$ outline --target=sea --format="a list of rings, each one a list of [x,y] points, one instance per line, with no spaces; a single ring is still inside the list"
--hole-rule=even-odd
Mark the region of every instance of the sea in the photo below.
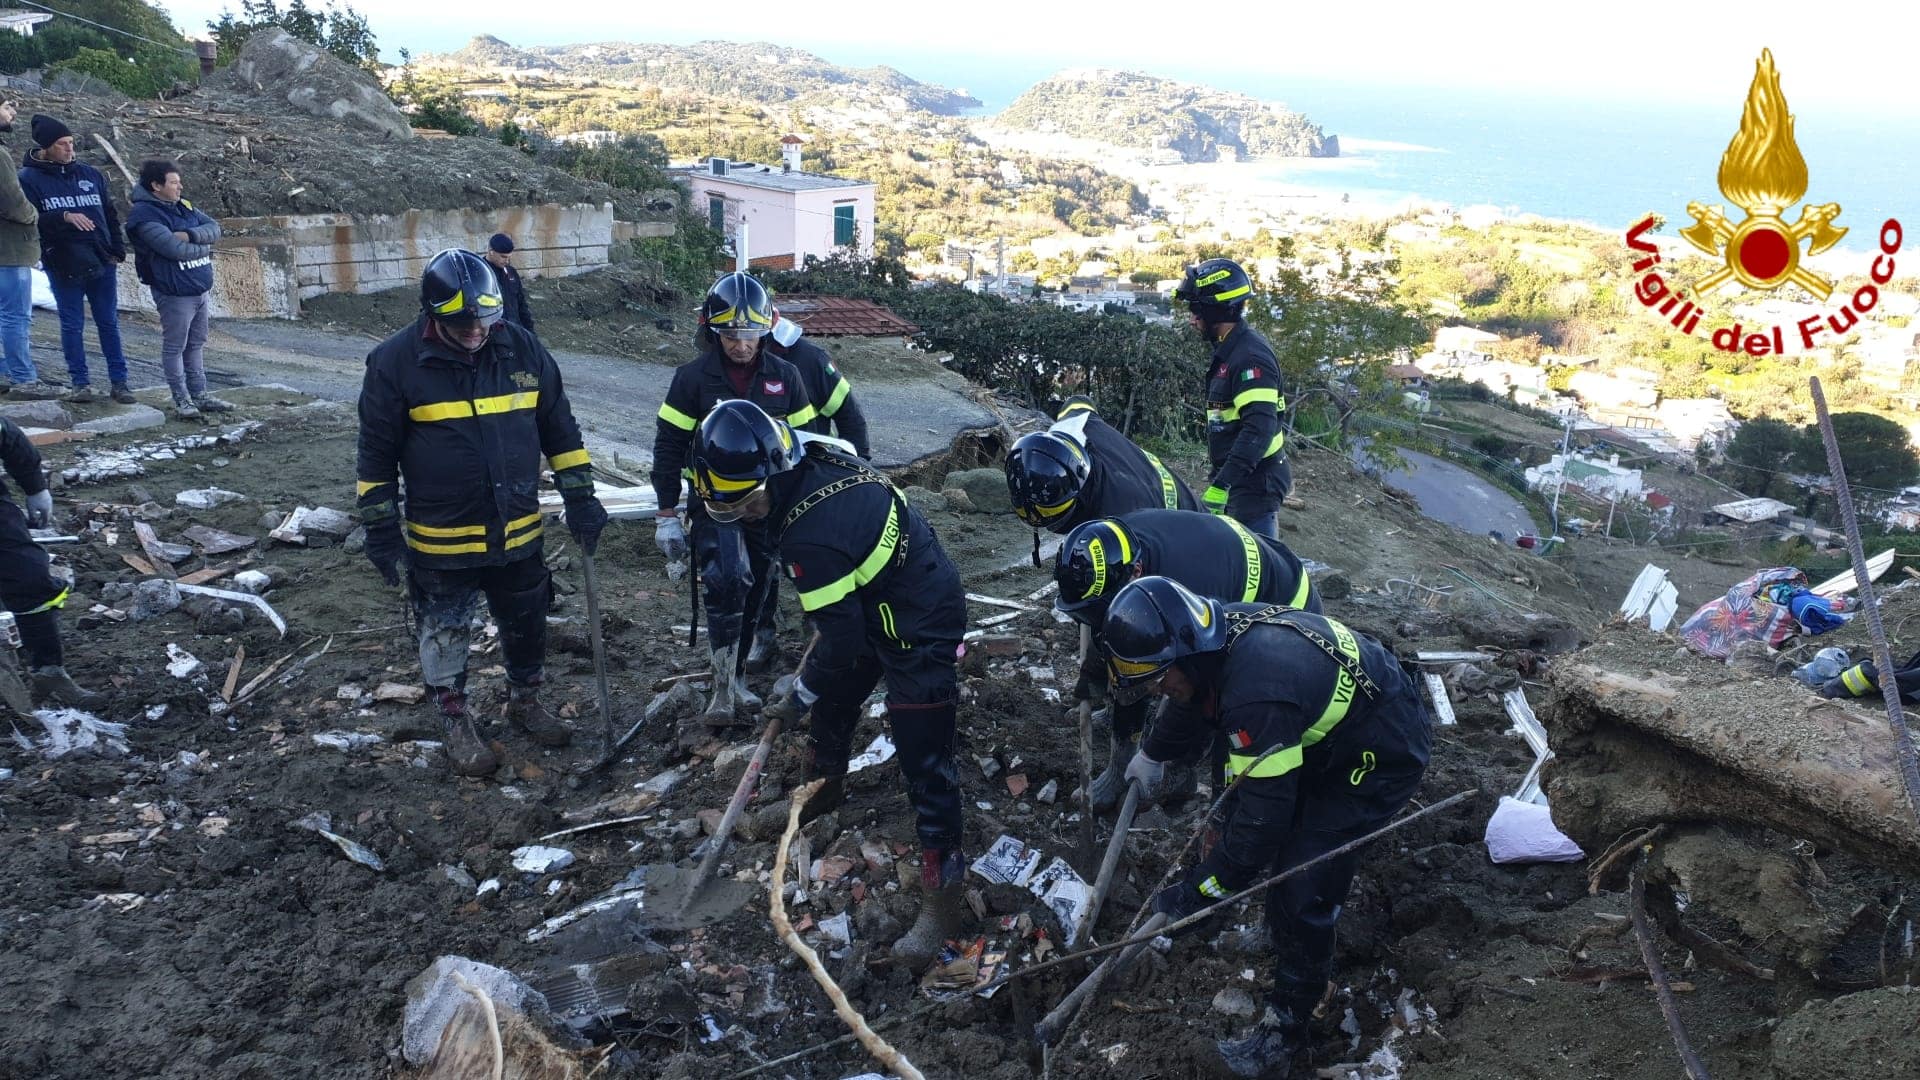
[[[1353,202],[1389,207],[1415,202],[1494,207],[1510,216],[1529,214],[1623,230],[1650,212],[1661,212],[1673,228],[1686,223],[1688,201],[1728,204],[1715,183],[1719,159],[1738,127],[1746,86],[1730,87],[1726,101],[1712,105],[1546,91],[1524,94],[1483,89],[1299,82],[1276,76],[1157,72],[1287,104],[1342,140],[1340,158],[1267,160],[1223,167],[1284,188],[1346,195]],[[1839,248],[1865,252],[1875,247],[1881,222],[1896,217],[1920,235],[1920,114],[1887,106],[1795,105],[1788,87],[1798,142],[1809,169],[1808,201],[1840,203],[1840,223],[1851,228]],[[994,114],[1049,71],[1001,68],[986,77],[952,59],[929,57],[895,65],[921,79],[965,88],[984,103],[977,115]]]

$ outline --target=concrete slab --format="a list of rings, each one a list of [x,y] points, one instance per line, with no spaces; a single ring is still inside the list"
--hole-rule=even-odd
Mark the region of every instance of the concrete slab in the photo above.
[[[24,400],[20,401],[0,401],[0,416],[12,421],[19,426],[66,430],[75,427],[73,416],[58,400]]]
[[[100,434],[118,434],[162,426],[166,423],[166,414],[152,406],[138,404],[130,406],[120,406],[105,415],[72,425],[74,430],[94,432]]]

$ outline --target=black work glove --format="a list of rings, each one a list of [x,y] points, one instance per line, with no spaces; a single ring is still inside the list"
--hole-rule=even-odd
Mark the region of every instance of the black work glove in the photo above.
[[[1167,915],[1171,922],[1176,922],[1219,902],[1237,891],[1237,887],[1226,882],[1210,867],[1208,861],[1185,872],[1180,879],[1159,891],[1153,901],[1155,911]],[[1207,929],[1215,920],[1211,916],[1178,933],[1182,934]]]
[[[399,567],[405,553],[405,546],[398,517],[392,517],[385,520],[366,524],[365,554],[389,587],[398,586],[400,582]]]
[[[565,524],[576,541],[588,556],[595,554],[599,537],[610,518],[600,501],[592,494],[565,499]]]

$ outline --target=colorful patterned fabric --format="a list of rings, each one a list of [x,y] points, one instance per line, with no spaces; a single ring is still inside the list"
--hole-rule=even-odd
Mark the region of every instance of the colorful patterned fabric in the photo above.
[[[1702,606],[1681,626],[1680,634],[1691,647],[1704,655],[1724,660],[1740,641],[1758,640],[1775,649],[1801,629],[1786,600],[1796,588],[1805,588],[1807,576],[1795,567],[1779,567],[1762,570],[1730,588],[1725,595]]]

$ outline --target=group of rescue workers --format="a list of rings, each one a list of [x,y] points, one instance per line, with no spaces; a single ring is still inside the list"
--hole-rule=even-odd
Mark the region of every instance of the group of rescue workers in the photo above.
[[[1177,800],[1194,790],[1203,760],[1231,790],[1214,842],[1153,904],[1176,919],[1381,826],[1415,792],[1429,754],[1428,720],[1411,683],[1390,651],[1323,614],[1304,564],[1278,539],[1277,514],[1289,489],[1281,376],[1269,344],[1242,318],[1253,283],[1238,263],[1214,258],[1190,268],[1175,295],[1213,352],[1206,382],[1210,476],[1199,499],[1172,471],[1101,418],[1087,399],[1069,399],[1050,428],[1018,439],[1005,462],[1008,487],[1022,521],[1063,536],[1053,568],[1059,609],[1085,626],[1077,699],[1109,708],[1112,751],[1087,797],[1105,812],[1135,783],[1146,799]],[[669,562],[693,561],[713,668],[705,724],[726,728],[754,708],[790,723],[808,718],[808,778],[826,781],[802,812],[809,820],[841,804],[859,707],[879,682],[922,848],[923,909],[892,955],[922,967],[962,928],[964,806],[956,760],[960,726],[956,672],[968,615],[960,575],[922,514],[872,465],[866,422],[846,380],[750,274],[730,273],[717,280],[700,309],[697,356],[676,370],[659,412],[651,478],[658,499],[655,544]],[[391,586],[405,581],[418,628],[421,669],[445,728],[452,770],[478,778],[497,768],[465,694],[469,623],[477,593],[486,593],[506,657],[509,723],[540,745],[565,745],[570,732],[540,701],[550,580],[542,555],[541,458],[564,501],[566,528],[590,557],[608,519],[554,359],[529,330],[502,319],[501,289],[485,260],[453,249],[434,258],[423,274],[420,318],[370,353],[360,403],[358,489],[368,557]],[[1225,1063],[1240,1076],[1283,1075],[1330,977],[1336,923],[1357,863],[1351,853],[1319,863],[1270,890],[1265,905],[1276,958],[1267,1010],[1249,1034],[1218,1045]],[[781,660],[775,622],[781,573],[793,586],[810,635],[796,670],[760,702],[745,681]],[[0,510],[0,545],[13,521]]]

